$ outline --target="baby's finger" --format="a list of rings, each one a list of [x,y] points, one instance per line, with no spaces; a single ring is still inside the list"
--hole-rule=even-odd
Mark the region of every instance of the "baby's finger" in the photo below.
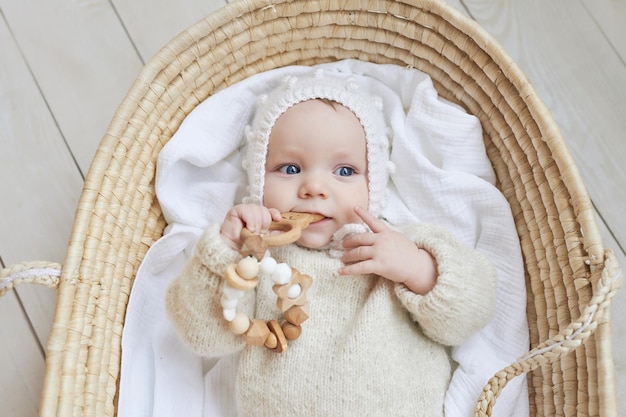
[[[340,275],[359,275],[370,274],[375,273],[374,269],[375,265],[373,261],[369,260],[364,261],[350,264],[340,268],[338,271]]]
[[[355,248],[361,246],[371,246],[375,243],[376,239],[376,235],[373,233],[367,232],[365,233],[359,233],[351,235],[345,238],[342,242],[342,246],[346,249],[350,249]]]
[[[282,216],[280,211],[278,209],[274,208],[270,208],[268,209],[269,211],[271,216],[271,220],[273,221],[277,221],[281,220]]]
[[[276,220],[276,218],[280,219],[282,214],[276,209],[268,209],[264,207],[261,207],[261,216],[262,216],[260,225],[258,233],[266,233],[269,231],[272,221]]]
[[[346,264],[350,264],[363,261],[372,259],[374,252],[373,248],[370,246],[360,246],[353,249],[347,250],[343,253],[341,260]]]
[[[367,224],[374,233],[378,233],[387,230],[388,228],[385,223],[381,220],[372,215],[369,211],[358,206],[354,207],[355,213],[363,220],[365,224]]]
[[[244,216],[245,227],[252,233],[261,233],[266,232],[269,228],[272,218],[270,211],[264,207],[260,206],[255,206],[251,210],[247,210]]]

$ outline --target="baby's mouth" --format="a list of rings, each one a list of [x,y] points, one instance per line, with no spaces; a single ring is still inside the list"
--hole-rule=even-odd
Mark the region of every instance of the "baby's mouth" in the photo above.
[[[326,216],[327,215],[317,212],[308,212],[312,215],[316,217],[316,219],[315,220],[311,222],[311,224],[314,223],[328,219],[330,218]]]
[[[314,211],[302,210],[296,210],[294,209],[286,214],[283,214],[283,216],[288,215],[288,213],[293,213],[294,215],[298,215],[308,217],[308,223],[311,224],[330,218],[319,212]]]
[[[315,221],[310,224],[310,226],[320,225],[325,223],[331,220],[333,218],[324,216],[318,220]]]

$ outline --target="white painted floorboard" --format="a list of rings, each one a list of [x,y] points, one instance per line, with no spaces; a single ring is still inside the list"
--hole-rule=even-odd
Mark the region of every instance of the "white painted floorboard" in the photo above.
[[[225,0],[96,0],[88,2],[75,0],[0,0],[0,263],[7,265],[29,260],[62,261],[84,175],[113,114],[144,63],[172,37],[223,4]],[[605,245],[617,251],[621,264],[626,266],[626,147],[623,142],[626,122],[626,0],[449,0],[450,4],[477,21],[498,40],[515,59],[552,112],[565,137],[593,201]],[[0,299],[0,416],[37,416],[45,365],[45,349],[52,322],[56,298],[53,290],[24,285]],[[621,290],[613,304],[613,327],[619,414],[626,415],[626,290]]]

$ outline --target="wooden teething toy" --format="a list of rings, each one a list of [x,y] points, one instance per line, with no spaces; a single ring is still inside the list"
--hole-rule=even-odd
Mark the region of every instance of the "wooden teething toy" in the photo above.
[[[313,222],[324,218],[320,214],[288,212],[283,214],[281,220],[271,223],[270,230],[282,232],[263,235],[254,234],[244,227],[241,236],[243,242],[241,252],[243,257],[238,263],[229,265],[224,273],[225,279],[221,301],[224,317],[229,323],[229,328],[233,333],[244,336],[248,345],[264,346],[272,351],[280,353],[287,349],[287,341],[297,339],[302,331],[301,324],[309,318],[309,305],[305,296],[312,283],[312,278],[303,274],[283,263],[278,263],[266,253],[268,248],[288,244],[298,240],[303,230]],[[259,275],[271,277],[275,284],[272,288],[277,296],[277,307],[283,312],[285,320],[281,325],[275,320],[250,319],[247,315],[236,310],[237,305],[246,290],[254,289],[259,281]]]
[[[241,236],[243,243],[241,251],[242,256],[253,256],[260,260],[264,255],[268,247],[282,246],[296,241],[300,238],[302,231],[312,223],[323,218],[321,214],[293,212],[282,213],[282,220],[272,222],[269,231],[279,231],[282,233],[272,234],[268,234],[263,236],[254,234],[246,228],[242,229]]]

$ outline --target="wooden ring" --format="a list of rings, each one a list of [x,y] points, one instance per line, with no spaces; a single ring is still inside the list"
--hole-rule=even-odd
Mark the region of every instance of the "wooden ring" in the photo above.
[[[263,242],[269,247],[282,246],[297,241],[301,236],[303,229],[307,227],[313,222],[320,220],[324,217],[320,214],[312,213],[288,212],[282,214],[280,221],[273,221],[270,226],[270,231],[279,231],[283,233],[262,235]],[[256,235],[248,229],[244,228],[241,233],[241,238],[244,241]]]

